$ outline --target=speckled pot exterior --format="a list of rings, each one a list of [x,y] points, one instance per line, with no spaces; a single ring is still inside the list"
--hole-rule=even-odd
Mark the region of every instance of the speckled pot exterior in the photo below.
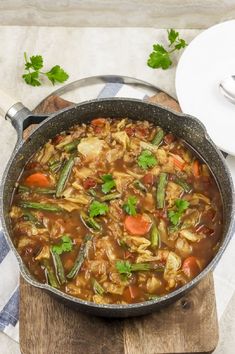
[[[58,299],[74,309],[99,316],[112,317],[130,317],[150,313],[178,299],[191,289],[216,266],[231,238],[235,228],[234,219],[234,189],[231,176],[223,156],[210,139],[202,123],[194,117],[177,113],[160,106],[135,99],[113,98],[88,101],[55,113],[47,118],[40,116],[34,116],[26,109],[19,112],[17,118],[11,121],[19,133],[19,140],[5,171],[2,182],[1,191],[1,219],[6,238],[18,261],[21,273],[27,282],[50,293]],[[66,294],[46,284],[41,284],[31,275],[21,259],[11,240],[12,233],[9,212],[15,183],[18,179],[25,164],[36,151],[51,138],[75,124],[86,123],[98,116],[117,118],[128,117],[134,120],[147,120],[161,126],[165,131],[170,131],[190,144],[210,167],[217,180],[220,189],[224,207],[224,217],[223,240],[217,254],[207,267],[194,279],[179,289],[159,299],[131,305],[101,305],[84,301]],[[22,131],[29,123],[43,121],[24,143],[21,139]]]

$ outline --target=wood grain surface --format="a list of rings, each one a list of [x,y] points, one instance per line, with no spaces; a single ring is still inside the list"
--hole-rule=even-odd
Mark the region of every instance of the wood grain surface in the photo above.
[[[86,315],[72,310],[60,303],[45,292],[30,285],[21,277],[20,281],[20,345],[22,354],[143,354],[198,353],[210,353],[216,348],[218,341],[218,326],[213,279],[213,274],[209,274],[189,293],[173,304],[153,314],[129,319],[107,319]],[[46,102],[37,108],[37,113],[49,113],[73,104],[52,95]],[[149,99],[151,102],[158,103],[180,112],[178,103],[162,92]],[[29,135],[29,128],[25,135]]]

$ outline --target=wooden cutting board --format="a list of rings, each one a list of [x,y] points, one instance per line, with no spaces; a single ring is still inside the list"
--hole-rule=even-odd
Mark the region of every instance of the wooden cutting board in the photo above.
[[[21,277],[20,281],[20,346],[23,354],[143,354],[198,353],[210,353],[216,348],[218,341],[218,326],[213,279],[211,273],[199,283],[200,284],[189,293],[175,303],[153,314],[129,319],[104,319],[75,312],[57,301],[45,292],[30,285]],[[35,110],[39,113],[49,113],[68,106],[72,104],[56,96],[52,96]],[[180,111],[178,103],[161,91],[149,100]]]

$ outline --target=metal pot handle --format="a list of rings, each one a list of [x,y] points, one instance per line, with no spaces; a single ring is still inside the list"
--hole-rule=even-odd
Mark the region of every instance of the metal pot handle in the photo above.
[[[5,119],[9,119],[14,127],[17,133],[17,144],[23,140],[23,131],[30,125],[34,123],[40,123],[49,116],[47,115],[35,115],[17,99],[8,95],[4,91],[0,90],[0,113]]]

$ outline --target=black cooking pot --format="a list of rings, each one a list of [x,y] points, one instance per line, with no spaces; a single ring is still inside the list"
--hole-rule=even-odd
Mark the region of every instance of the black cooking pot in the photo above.
[[[216,147],[207,134],[204,125],[198,120],[190,116],[176,113],[157,105],[134,99],[108,98],[109,99],[93,100],[78,104],[53,114],[48,117],[34,115],[20,103],[14,104],[9,110],[5,109],[6,116],[10,119],[18,134],[17,144],[3,176],[1,191],[1,219],[5,235],[18,261],[21,273],[28,283],[34,286],[45,290],[74,309],[100,316],[115,317],[126,317],[146,314],[154,311],[176,300],[192,288],[207,274],[215,267],[222,255],[234,231],[234,190],[231,176],[222,154]],[[186,141],[207,163],[215,177],[219,186],[223,203],[223,212],[224,218],[222,242],[216,256],[198,276],[185,285],[173,292],[158,299],[141,303],[126,305],[101,305],[79,299],[66,294],[46,284],[39,283],[29,272],[14,246],[11,238],[12,232],[9,214],[14,187],[26,163],[36,151],[50,139],[62,131],[66,130],[75,124],[89,122],[94,118],[99,116],[117,118],[128,117],[134,120],[147,120],[161,126],[164,130],[169,131]],[[26,141],[21,140],[23,131],[29,124],[42,122]],[[8,101],[6,97],[6,107]]]

